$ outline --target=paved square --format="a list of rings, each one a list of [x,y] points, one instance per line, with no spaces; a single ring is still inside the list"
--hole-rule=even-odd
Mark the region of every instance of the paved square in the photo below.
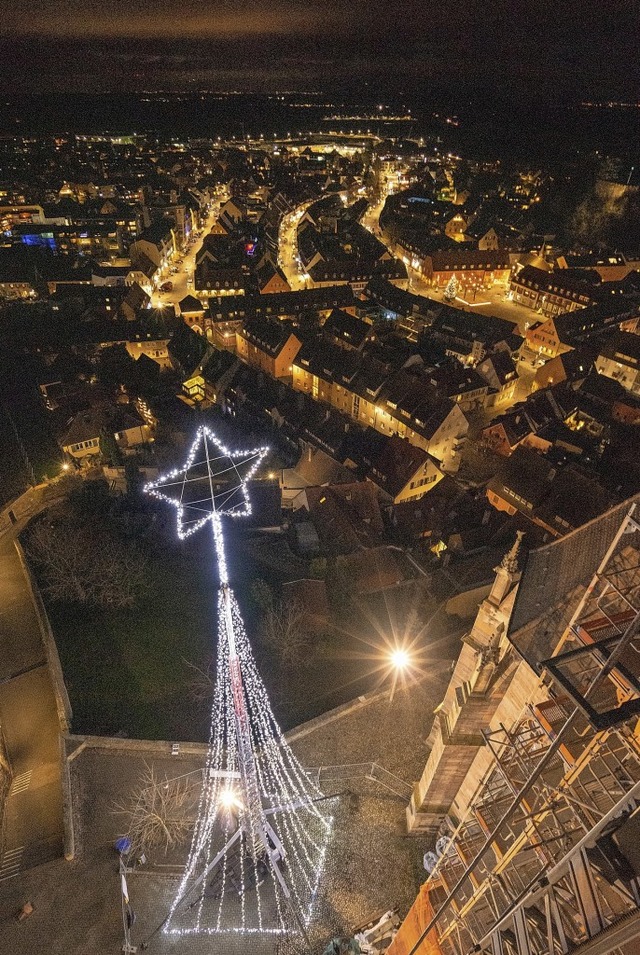
[[[410,689],[397,692],[391,705],[386,693],[366,704],[291,737],[293,750],[305,767],[355,767],[322,770],[322,789],[330,799],[334,825],[308,946],[274,936],[202,936],[177,937],[154,931],[165,919],[179,880],[178,859],[153,853],[154,870],[128,874],[129,894],[137,918],[131,934],[134,945],[150,937],[148,950],[163,955],[181,952],[212,955],[280,955],[322,950],[335,932],[347,932],[392,907],[406,912],[424,875],[420,864],[425,847],[420,839],[409,839],[405,833],[406,790],[397,795],[388,785],[361,775],[374,762],[409,783],[422,771],[426,754],[425,739],[449,674],[447,660],[436,663],[426,679]],[[71,763],[77,833],[77,857],[73,862],[55,861],[5,881],[0,887],[0,949],[22,955],[100,955],[121,950],[123,937],[117,857],[112,845],[122,830],[122,819],[111,810],[135,788],[146,758],[161,776],[171,777],[202,768],[202,757],[149,757],[123,742],[121,749],[87,748]],[[19,925],[12,917],[28,899],[34,904],[35,913]]]

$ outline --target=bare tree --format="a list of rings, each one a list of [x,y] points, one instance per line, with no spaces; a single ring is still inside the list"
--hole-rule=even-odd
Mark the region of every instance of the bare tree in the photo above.
[[[55,600],[120,607],[132,605],[146,582],[146,560],[136,546],[121,541],[106,529],[97,531],[93,525],[76,526],[70,523],[51,524],[43,521],[36,524],[29,534],[27,549],[29,556],[40,566],[42,575],[42,589]]]
[[[215,682],[215,660],[209,659],[203,668],[196,665],[183,658],[183,662],[193,673],[192,678],[189,684],[189,691],[193,700],[198,703],[210,703],[213,697]]]
[[[311,646],[311,638],[308,630],[305,626],[304,613],[302,608],[296,601],[274,605],[264,615],[262,620],[264,637],[267,644],[274,649],[283,664],[295,667],[302,665],[307,659]]]
[[[131,841],[133,853],[162,848],[165,854],[172,848],[184,844],[192,830],[195,819],[198,784],[184,777],[172,779],[158,777],[154,767],[145,762],[138,784],[126,802],[115,804],[112,810],[113,814],[123,816],[126,821],[126,834]]]

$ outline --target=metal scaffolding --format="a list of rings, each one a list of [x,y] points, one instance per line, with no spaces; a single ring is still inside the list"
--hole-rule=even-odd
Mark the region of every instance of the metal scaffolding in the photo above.
[[[490,768],[462,821],[450,820],[450,837],[439,840],[440,857],[426,885],[434,915],[411,953],[433,951],[434,930],[442,955],[467,955],[474,952],[490,955],[563,955],[607,932],[615,932],[616,945],[640,935],[640,739],[636,726],[640,712],[640,528],[630,510],[563,632],[549,635],[549,654],[539,667],[548,689],[548,700],[526,707],[514,726],[489,728],[482,733],[492,757]]]

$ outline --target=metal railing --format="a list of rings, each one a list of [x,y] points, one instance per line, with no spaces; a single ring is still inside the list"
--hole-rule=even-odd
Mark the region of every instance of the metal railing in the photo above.
[[[410,798],[412,791],[412,786],[404,780],[375,762],[369,762],[310,768],[305,771],[320,789],[324,788],[329,783],[347,782],[364,778],[377,783],[394,794],[404,799]]]

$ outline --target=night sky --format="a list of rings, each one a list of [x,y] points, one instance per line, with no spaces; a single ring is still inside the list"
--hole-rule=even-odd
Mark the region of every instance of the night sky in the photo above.
[[[582,97],[636,99],[640,85],[636,40],[640,34],[639,3],[616,0],[568,0],[562,4],[531,0],[292,0],[4,0],[0,22],[1,79],[6,91],[94,90],[157,87],[181,89],[202,86],[242,90],[289,88],[385,88],[410,95],[434,87],[500,97],[549,97],[564,101]]]

